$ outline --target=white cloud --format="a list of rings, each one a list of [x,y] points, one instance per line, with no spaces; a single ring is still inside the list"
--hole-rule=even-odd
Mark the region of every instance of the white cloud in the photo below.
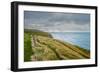
[[[25,18],[24,24],[25,22],[25,28],[28,29],[36,29],[44,31],[52,32],[57,31],[55,32],[60,31],[64,32],[71,31],[90,31],[90,15],[88,14],[82,14],[68,13],[56,13],[52,12],[54,13],[46,12],[35,12],[27,11],[25,12],[25,16],[24,20]]]

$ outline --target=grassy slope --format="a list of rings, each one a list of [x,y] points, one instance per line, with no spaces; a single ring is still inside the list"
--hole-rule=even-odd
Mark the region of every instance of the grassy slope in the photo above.
[[[24,30],[24,61],[31,61],[31,57],[33,53],[31,43],[31,35],[39,35],[48,37],[52,38],[52,37],[49,33],[40,31],[38,30]]]
[[[33,35],[39,35],[48,37],[52,38],[52,35],[46,32],[40,31],[41,30],[29,29],[25,29],[25,31],[24,29],[25,33],[29,33]]]
[[[83,56],[87,58],[91,57],[90,56],[90,51],[80,47],[81,46],[76,45],[73,45],[67,42],[63,42],[58,40],[58,42],[62,43],[63,45],[78,53]]]
[[[89,51],[85,50],[82,48],[76,45],[73,45],[69,43],[60,41],[52,38],[51,38],[50,34],[49,37],[45,32],[45,37],[42,31],[42,33],[38,32],[39,33],[34,32],[36,33],[32,32],[34,33],[25,32],[24,39],[24,50],[25,48],[24,53],[25,51],[24,56],[24,61],[28,61],[32,60],[34,61],[49,60],[61,60],[76,59],[83,59],[90,58],[90,54]],[[31,39],[30,35],[33,34],[33,37],[35,34],[36,42],[35,40],[36,44],[32,49],[31,44]]]
[[[89,58],[89,52],[85,52],[84,50],[80,50],[80,48],[76,47],[73,45],[68,43],[64,43],[58,40],[56,40],[51,38],[40,36],[35,37],[37,38],[37,42],[39,42],[36,44],[41,43],[39,44],[44,45],[48,47],[47,51],[49,49],[50,49],[55,53],[58,58],[58,59],[62,60],[67,59],[82,59]],[[40,47],[42,47],[41,45]],[[43,53],[45,53],[44,51]],[[38,45],[37,44],[37,46],[38,46]],[[34,48],[33,47],[33,49],[34,49]],[[35,54],[36,54],[36,53],[35,52]],[[45,56],[44,55],[44,57],[45,57]],[[48,60],[49,60],[49,59],[48,58]]]
[[[24,33],[24,61],[30,61],[31,60],[30,57],[31,56],[33,52],[32,51],[31,40],[30,33]]]

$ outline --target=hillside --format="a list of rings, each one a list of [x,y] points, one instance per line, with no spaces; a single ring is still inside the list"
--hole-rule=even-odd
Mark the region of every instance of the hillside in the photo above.
[[[47,36],[35,35],[28,33],[25,32],[24,39],[25,40],[24,43],[25,43],[24,46],[25,47],[24,50],[25,48],[24,53],[25,51],[24,56],[25,54],[24,59],[24,61],[39,61],[54,60],[64,60],[79,59],[86,59],[90,58],[90,54],[89,51],[86,50],[76,45],[73,45],[67,42],[63,42],[63,41],[52,38]]]
[[[41,30],[31,29],[24,29],[24,61],[31,61],[31,55],[33,54],[31,42],[31,35],[35,35],[40,36],[38,35],[43,36],[47,37],[52,38],[52,35],[46,32],[40,31]]]
[[[89,58],[89,54],[88,50],[87,52],[83,50],[79,49],[81,48],[76,47],[73,45],[68,43],[64,43],[58,40],[53,39],[51,38],[40,36],[34,36],[35,40],[32,42],[35,42],[35,44],[32,48],[33,54],[31,57],[31,59],[37,61],[38,60],[42,61],[40,60],[61,60],[76,59],[82,59]]]
[[[24,32],[29,34],[29,33],[33,35],[39,35],[48,37],[52,38],[52,35],[47,32],[44,32],[39,30],[33,29],[24,29]]]

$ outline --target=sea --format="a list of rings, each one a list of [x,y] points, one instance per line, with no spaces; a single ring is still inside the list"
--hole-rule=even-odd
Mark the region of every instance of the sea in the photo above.
[[[68,42],[72,44],[77,45],[88,50],[90,50],[90,32],[51,32],[51,33],[53,37],[53,38],[63,41]]]

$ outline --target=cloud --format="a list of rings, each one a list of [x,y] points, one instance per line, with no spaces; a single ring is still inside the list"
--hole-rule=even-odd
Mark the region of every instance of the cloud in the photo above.
[[[48,32],[53,31],[89,31],[90,29],[90,14],[75,13],[67,13],[53,12],[44,12],[30,11],[25,11],[24,14],[24,24],[25,28],[32,29],[32,28],[35,29],[39,29],[45,31],[50,31]]]

